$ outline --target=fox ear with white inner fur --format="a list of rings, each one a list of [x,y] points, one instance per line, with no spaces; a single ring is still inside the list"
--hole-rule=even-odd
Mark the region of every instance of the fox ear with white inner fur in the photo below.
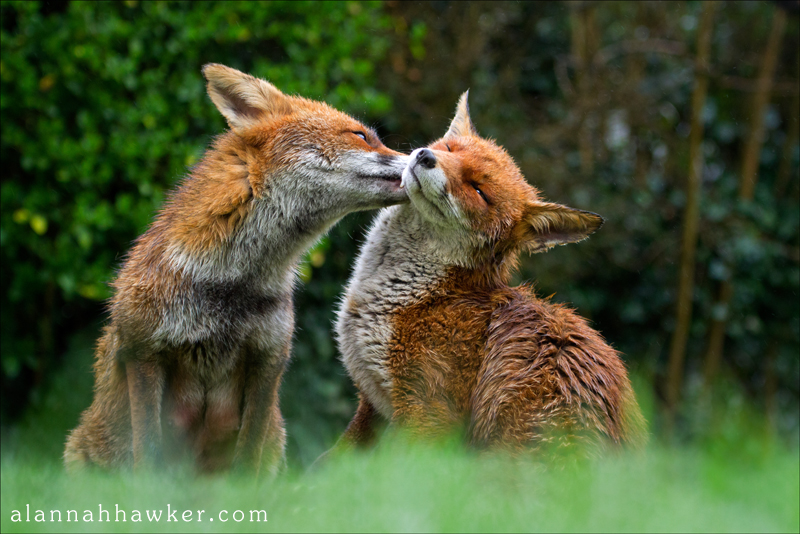
[[[280,115],[289,113],[291,109],[289,98],[271,84],[265,81],[226,66],[212,63],[204,65],[202,72],[207,81],[207,91],[212,101],[234,131],[246,129],[253,126],[265,117],[271,115]]]
[[[457,105],[456,113],[444,138],[464,136],[479,136],[470,118],[468,100],[469,90],[466,90],[461,96]]]
[[[520,244],[531,253],[543,252],[554,246],[577,242],[583,240],[600,228],[605,220],[595,213],[575,209],[555,203],[537,202],[529,206],[523,219],[515,233],[516,242]]]

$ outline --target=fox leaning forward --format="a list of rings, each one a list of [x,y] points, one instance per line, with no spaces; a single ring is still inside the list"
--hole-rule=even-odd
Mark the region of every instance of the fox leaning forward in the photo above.
[[[278,403],[278,386],[289,358],[293,323],[292,293],[298,259],[318,238],[347,213],[406,202],[400,179],[408,157],[386,148],[371,129],[326,104],[283,94],[271,84],[222,65],[212,64],[203,67],[209,96],[231,128],[217,139],[172,195],[151,226],[133,245],[113,285],[114,295],[110,303],[110,320],[96,348],[94,400],[68,438],[64,458],[69,469],[90,463],[106,467],[147,464],[188,457],[204,470],[232,467],[257,472],[262,465],[273,472],[284,458],[285,430]]]

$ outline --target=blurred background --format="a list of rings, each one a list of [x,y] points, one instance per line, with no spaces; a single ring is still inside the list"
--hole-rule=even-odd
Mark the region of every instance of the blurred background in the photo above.
[[[92,348],[104,320],[110,281],[132,241],[145,230],[168,192],[226,125],[206,95],[200,66],[216,61],[267,79],[283,91],[325,101],[376,127],[387,146],[407,153],[444,134],[460,93],[469,88],[472,117],[479,132],[506,147],[528,178],[550,200],[603,214],[607,224],[588,241],[525,258],[514,282],[534,281],[540,295],[571,304],[623,353],[656,439],[681,443],[724,432],[729,420],[747,416],[753,430],[797,445],[800,431],[800,194],[798,124],[798,2],[331,2],[207,3],[61,2],[3,2],[0,69],[2,188],[0,239],[2,246],[2,429],[4,441],[32,417],[50,412],[46,450],[58,457],[65,435],[92,400]],[[355,410],[355,391],[340,363],[331,332],[332,316],[373,213],[349,215],[304,258],[296,300],[297,324],[292,361],[280,394],[288,429],[290,461],[304,465],[336,440]]]

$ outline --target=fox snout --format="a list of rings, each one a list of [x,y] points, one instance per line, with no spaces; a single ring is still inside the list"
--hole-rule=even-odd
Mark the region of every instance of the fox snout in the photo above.
[[[424,181],[428,176],[429,172],[436,168],[437,164],[437,158],[433,151],[427,148],[421,148],[412,152],[409,157],[407,166],[403,174],[403,186],[408,187],[421,186],[421,179]]]
[[[402,183],[407,192],[412,205],[426,218],[439,224],[450,225],[449,219],[458,213],[458,209],[449,193],[448,177],[434,151],[428,148],[420,148],[411,153],[408,164],[403,174]]]
[[[433,169],[436,165],[437,162],[434,154],[429,148],[424,148],[417,151],[415,158],[416,163],[428,169]]]

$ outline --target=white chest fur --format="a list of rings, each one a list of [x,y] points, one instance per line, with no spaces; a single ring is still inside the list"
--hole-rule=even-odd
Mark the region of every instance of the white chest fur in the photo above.
[[[367,400],[385,417],[392,418],[392,378],[387,369],[389,345],[393,336],[393,315],[398,311],[419,301],[445,276],[447,264],[439,249],[431,243],[422,225],[418,225],[412,209],[408,206],[398,206],[383,210],[378,214],[357,260],[355,269],[337,317],[336,331],[343,362],[351,377]]]

